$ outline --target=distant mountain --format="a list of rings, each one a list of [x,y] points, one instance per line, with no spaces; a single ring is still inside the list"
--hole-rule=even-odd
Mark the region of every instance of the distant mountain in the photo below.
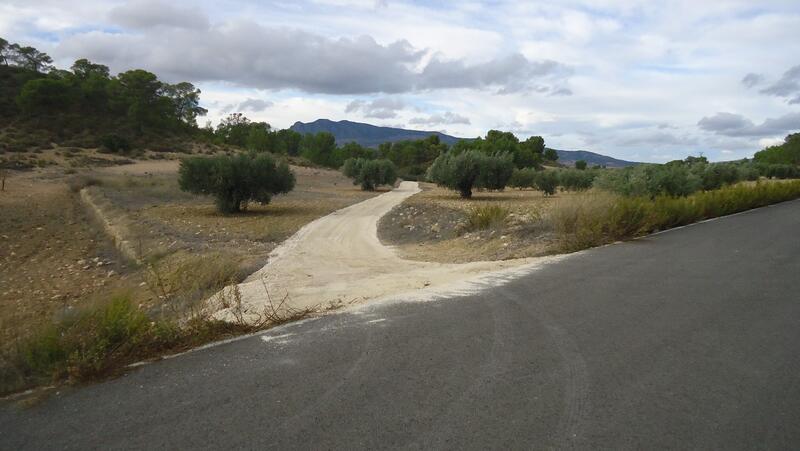
[[[578,150],[574,151],[566,150],[560,150],[556,149],[559,157],[558,162],[565,165],[570,166],[574,165],[574,161],[582,160],[586,161],[589,167],[597,165],[614,168],[630,166],[639,164],[640,163],[623,160],[588,151]]]
[[[324,132],[328,132],[334,135],[338,144],[343,144],[349,142],[355,142],[366,147],[377,147],[380,143],[423,139],[433,135],[439,136],[440,140],[444,143],[451,145],[462,139],[470,139],[455,137],[435,131],[423,131],[379,126],[343,120],[338,122],[325,119],[319,119],[309,123],[297,122],[289,128],[301,134]],[[633,165],[638,163],[626,161],[587,151],[581,151],[557,150],[560,163],[572,166],[576,160],[585,160],[589,166],[596,165],[603,165],[607,167],[621,167]]]
[[[423,139],[433,135],[439,136],[440,140],[444,143],[451,145],[461,139],[435,131],[427,131],[409,130],[398,128],[374,126],[374,125],[343,120],[337,122],[326,119],[319,119],[309,123],[297,122],[290,127],[290,129],[302,134],[308,133],[329,132],[334,135],[338,144],[343,144],[349,142],[355,142],[366,147],[377,147],[380,143]]]

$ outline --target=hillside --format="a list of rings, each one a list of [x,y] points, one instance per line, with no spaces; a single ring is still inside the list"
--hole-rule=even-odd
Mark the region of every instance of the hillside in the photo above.
[[[441,142],[451,145],[462,139],[434,131],[409,130],[398,128],[374,126],[374,125],[343,120],[337,122],[326,119],[319,119],[309,123],[297,122],[289,128],[301,134],[324,132],[332,133],[340,145],[349,142],[355,142],[366,147],[376,147],[381,143],[423,139],[433,135],[439,136]]]
[[[437,135],[444,144],[452,145],[460,140],[469,138],[460,138],[434,131],[423,131],[379,126],[343,120],[338,122],[325,119],[319,119],[309,123],[297,122],[289,128],[300,134],[326,132],[333,134],[338,145],[350,142],[355,142],[366,147],[377,147],[380,143],[423,139],[431,135]],[[571,165],[578,160],[584,160],[590,165],[599,165],[609,167],[623,167],[637,164],[633,162],[622,160],[588,151],[581,151],[557,150],[560,163]]]
[[[558,162],[569,166],[573,165],[575,161],[582,160],[586,161],[589,166],[598,165],[613,168],[623,167],[635,165],[640,163],[617,159],[604,155],[588,151],[578,150],[574,151],[566,150],[560,150],[556,149],[559,157]]]

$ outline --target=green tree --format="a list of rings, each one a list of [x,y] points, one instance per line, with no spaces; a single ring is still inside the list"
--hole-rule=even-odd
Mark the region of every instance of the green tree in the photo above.
[[[52,68],[52,58],[45,53],[41,52],[33,47],[27,46],[22,47],[17,44],[12,44],[8,47],[11,52],[11,57],[18,66],[37,72],[46,72]]]
[[[281,129],[276,134],[276,148],[275,153],[286,154],[292,156],[296,156],[299,154],[300,144],[302,138],[301,134],[290,129]]]
[[[397,179],[397,171],[395,165],[390,161],[386,159],[372,160],[361,158],[350,158],[343,163],[342,167],[342,171],[345,176],[353,179],[353,183],[361,186],[362,190],[372,191],[377,187],[383,185],[393,185]]]
[[[259,152],[273,151],[275,147],[275,137],[269,124],[262,122],[257,123],[252,123],[248,124],[249,130],[248,134],[245,140],[245,146],[247,149]]]
[[[198,116],[203,116],[207,114],[207,110],[199,106],[199,96],[201,91],[192,84],[187,82],[183,82],[172,85],[168,84],[164,84],[162,89],[164,93],[172,102],[176,117],[184,123],[193,126],[197,125],[196,120]]]
[[[251,121],[241,113],[229,113],[229,115],[221,120],[216,129],[215,134],[223,143],[241,147],[245,147],[250,131],[250,127]]]
[[[140,134],[149,128],[163,128],[173,109],[172,103],[168,98],[161,96],[162,84],[153,73],[138,69],[121,73],[110,83],[111,101],[116,110],[124,113],[128,123]]]
[[[574,164],[575,168],[579,170],[583,170],[587,169],[587,162],[584,160],[576,160]]]
[[[537,189],[543,192],[547,195],[551,195],[555,194],[559,181],[557,172],[554,170],[545,170],[536,173],[536,177],[534,183]]]
[[[501,189],[506,186],[513,172],[513,158],[511,154],[505,153],[494,155],[488,155],[482,152],[474,150],[469,150],[457,154],[449,152],[439,156],[428,169],[427,178],[438,185],[458,191],[462,198],[471,198],[473,188]]]
[[[286,163],[277,164],[269,153],[251,153],[232,156],[223,155],[209,158],[195,157],[182,160],[179,172],[179,183],[182,190],[197,194],[211,195],[215,197],[218,210],[223,213],[232,213],[246,210],[248,202],[254,201],[264,204],[269,203],[273,195],[291,191],[295,184],[295,177]]]
[[[551,148],[547,148],[544,152],[543,156],[545,160],[552,162],[554,162],[558,160],[558,154],[556,150]]]
[[[3,65],[8,66],[8,62],[10,49],[10,43],[6,40],[0,37],[0,61]]]
[[[71,85],[66,79],[42,78],[29,81],[24,85],[17,99],[17,103],[23,112],[28,115],[49,115],[60,112],[64,109],[69,108],[73,101],[73,94]]]
[[[329,167],[339,167],[342,162],[335,161],[334,151],[336,150],[335,136],[328,132],[320,132],[315,134],[308,134],[304,135],[300,143],[300,155],[310,161],[316,164]]]

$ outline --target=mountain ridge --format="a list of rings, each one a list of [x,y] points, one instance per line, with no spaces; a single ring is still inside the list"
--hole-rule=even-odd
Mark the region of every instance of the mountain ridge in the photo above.
[[[346,120],[334,121],[327,119],[319,119],[306,123],[297,121],[289,129],[302,134],[309,133],[328,132],[334,135],[338,144],[354,142],[366,147],[377,147],[380,143],[424,139],[432,135],[438,136],[442,142],[451,145],[463,139],[470,140],[475,138],[460,138],[436,131],[411,130],[394,127],[386,127]],[[567,150],[555,149],[559,156],[559,162],[569,165],[579,160],[584,160],[590,165],[599,165],[609,167],[622,167],[635,165],[640,163],[619,159],[594,152],[582,150]]]

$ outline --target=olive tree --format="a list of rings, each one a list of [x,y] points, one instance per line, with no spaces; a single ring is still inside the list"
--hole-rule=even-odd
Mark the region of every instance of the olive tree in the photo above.
[[[511,153],[486,154],[475,150],[469,150],[457,154],[450,152],[441,155],[436,159],[428,170],[427,178],[438,185],[458,191],[463,198],[471,198],[473,188],[500,189],[505,188],[514,170],[513,157]]]
[[[369,191],[373,191],[377,186],[384,185],[393,185],[397,179],[397,170],[394,164],[390,161],[386,159],[374,160],[370,160],[362,158],[350,158],[345,161],[342,167],[342,173],[347,177],[353,179],[353,183],[361,185],[362,190]]]
[[[273,195],[291,191],[295,184],[295,177],[285,162],[277,163],[272,156],[266,153],[255,154],[251,153],[232,156],[194,157],[181,161],[179,183],[182,190],[197,194],[211,195],[215,197],[217,209],[223,213],[232,213],[246,210],[248,202],[255,201],[264,204],[269,203]]]

